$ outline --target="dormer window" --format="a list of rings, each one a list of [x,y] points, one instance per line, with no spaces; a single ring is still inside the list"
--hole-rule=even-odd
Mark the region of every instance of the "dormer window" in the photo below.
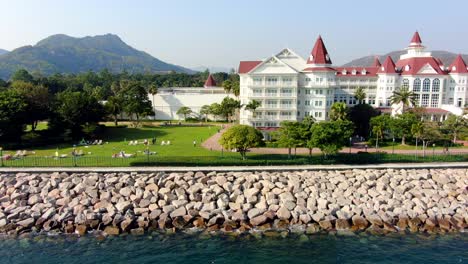
[[[405,66],[405,71],[409,71],[410,70],[410,66],[408,65]]]
[[[385,71],[385,69],[382,65],[381,70],[381,71]]]
[[[356,71],[357,72],[354,68],[352,71],[352,75],[356,75]]]
[[[367,73],[366,69],[362,69],[361,73],[362,75],[366,75]]]
[[[342,74],[345,75],[347,74],[347,70],[345,69],[343,69]]]
[[[330,59],[328,54],[326,54],[325,58],[326,56],[326,61],[329,61]]]
[[[314,60],[314,56],[312,55],[311,54],[309,58],[311,62],[312,61]]]
[[[456,66],[452,66],[452,71],[456,71]]]

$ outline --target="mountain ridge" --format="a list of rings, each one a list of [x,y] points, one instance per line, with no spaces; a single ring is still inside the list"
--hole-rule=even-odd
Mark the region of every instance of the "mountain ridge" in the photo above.
[[[0,48],[0,55],[8,53],[10,51],[5,50]]]
[[[194,71],[184,67],[164,62],[154,57],[143,51],[138,50],[125,43],[119,36],[112,34],[82,37],[82,38],[73,37],[63,34],[56,34],[39,41],[36,45],[23,46],[5,54],[0,57],[0,78],[7,79],[17,70],[23,68],[31,72],[37,72],[44,75],[50,75],[56,73],[68,73],[73,74],[90,71],[99,71],[105,69],[115,73],[126,71],[132,73],[140,73],[151,72],[153,73],[174,71],[188,73],[194,73]]]

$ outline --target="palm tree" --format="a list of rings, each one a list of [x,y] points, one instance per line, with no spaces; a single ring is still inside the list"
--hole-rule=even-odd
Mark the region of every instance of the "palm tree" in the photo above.
[[[354,96],[358,101],[358,102],[360,105],[365,98],[366,98],[366,94],[363,88],[362,87],[358,87],[355,92],[354,95]]]
[[[152,95],[153,99],[152,101],[154,114],[154,120],[156,120],[156,111],[155,98],[155,94],[157,94],[158,90],[157,84],[153,83],[148,87],[148,92]]]
[[[206,123],[207,121],[209,113],[210,115],[211,110],[210,105],[203,105],[200,110],[200,114],[204,116],[205,120]]]
[[[424,124],[421,122],[416,122],[418,123],[414,123],[411,128],[411,132],[415,138],[416,142],[416,150],[417,152],[418,145],[418,141],[421,137],[422,138],[424,131]]]
[[[338,103],[335,103],[331,106],[330,119],[334,121],[340,120],[341,121],[346,120],[347,118],[347,107],[345,103],[341,102],[336,102]]]
[[[402,88],[402,89],[398,91],[394,91],[392,96],[390,98],[390,102],[393,104],[398,104],[402,103],[403,107],[402,109],[402,113],[404,113],[406,107],[410,107],[416,105],[416,96],[414,92],[408,90],[408,88]]]
[[[248,103],[245,107],[246,110],[251,110],[249,111],[255,112],[256,109],[261,106],[261,102],[256,100],[252,100],[252,101]]]
[[[192,110],[188,107],[185,106],[180,108],[179,109],[176,113],[176,114],[181,115],[185,116],[184,117],[184,120],[186,120],[188,115],[190,115],[192,112]]]
[[[238,80],[232,80],[228,79],[223,82],[222,85],[224,89],[227,93],[232,93],[237,97],[239,96],[240,92],[240,84]]]
[[[105,107],[108,113],[113,116],[115,126],[118,126],[118,115],[121,114],[122,110],[122,99],[121,101],[120,97],[114,96],[110,96],[107,101],[105,105]]]

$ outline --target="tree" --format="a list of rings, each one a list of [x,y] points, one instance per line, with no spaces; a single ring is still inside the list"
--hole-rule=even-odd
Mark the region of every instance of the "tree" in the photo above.
[[[402,89],[398,91],[394,91],[392,97],[391,95],[390,100],[391,104],[402,104],[402,113],[404,113],[406,109],[407,108],[416,105],[416,97],[415,93],[411,91],[406,88],[402,88]]]
[[[358,101],[359,104],[362,104],[363,100],[365,100],[366,96],[366,94],[363,88],[362,87],[358,87],[355,92],[354,95],[354,96]]]
[[[389,115],[384,114],[371,118],[370,123],[372,130],[372,132],[376,139],[376,150],[378,147],[379,139],[384,139],[385,131],[390,128],[391,118]]]
[[[411,129],[413,124],[418,122],[418,119],[416,115],[411,112],[405,112],[391,119],[391,125],[392,131],[396,137],[401,138],[401,144],[404,145],[406,144],[406,139],[412,135]]]
[[[341,102],[336,102],[331,106],[330,119],[330,120],[335,121],[339,120],[342,121],[347,119],[347,107],[345,103]]]
[[[349,119],[354,123],[355,129],[355,134],[358,135],[362,136],[367,138],[369,134],[370,130],[370,119],[379,115],[379,112],[376,110],[371,106],[367,104],[359,104],[354,106],[349,109]]]
[[[140,117],[145,116],[149,116],[154,114],[150,100],[148,99],[148,95],[145,89],[140,82],[136,81],[130,81],[124,85],[119,93],[121,95],[123,102],[123,109],[129,116],[132,121],[134,115],[136,119],[133,125],[136,127],[139,126],[140,121]]]
[[[158,88],[156,84],[154,83],[152,83],[148,88],[148,93],[152,95],[152,103],[154,107],[153,110],[155,114],[154,115],[154,119],[156,119],[155,98],[155,96],[158,92]]]
[[[226,92],[231,93],[232,93],[237,97],[239,96],[240,92],[240,84],[238,79],[231,78],[233,79],[229,79],[223,82],[222,85]]]
[[[419,122],[412,124],[411,130],[412,134],[414,137],[416,142],[415,142],[416,149],[417,151],[418,144],[418,140],[422,138],[424,131],[424,125],[422,121],[419,121]]]
[[[301,146],[307,147],[309,150],[309,154],[311,157],[313,148],[313,146],[309,146],[310,140],[312,134],[311,129],[314,123],[315,123],[315,119],[311,116],[306,116],[300,123],[299,129],[299,133],[301,144]]]
[[[430,143],[439,140],[443,139],[443,137],[437,124],[433,122],[424,122],[420,121],[418,122],[413,124],[411,130],[413,134],[416,139],[416,151],[418,144],[418,140],[422,140],[423,156],[425,156],[425,150]]]
[[[307,144],[312,147],[316,147],[320,149],[325,156],[338,153],[338,151],[348,144],[348,139],[352,136],[353,126],[352,122],[345,120],[338,120],[336,121],[328,121],[316,123],[311,127],[311,134],[310,142]]]
[[[99,103],[96,98],[88,93],[68,90],[65,91],[57,94],[53,110],[55,115],[51,121],[51,125],[54,129],[58,127],[67,131],[73,139],[79,139],[84,134],[89,134],[94,132],[88,128],[92,127],[96,129],[98,122],[102,121],[106,113],[102,104]]]
[[[222,116],[222,112],[221,105],[218,103],[212,103],[209,107],[209,113],[215,117],[215,118],[219,116]]]
[[[261,102],[256,100],[253,100],[249,102],[245,107],[246,110],[251,110],[249,111],[255,112],[256,109],[261,106]]]
[[[468,121],[463,115],[461,116],[450,115],[444,122],[443,124],[443,128],[449,132],[452,136],[453,142],[456,143],[458,135],[464,131],[468,131]]]
[[[19,69],[13,75],[12,74],[11,81],[21,81],[25,82],[32,83],[34,82],[34,78],[27,70],[23,69]]]
[[[17,91],[22,94],[25,99],[28,106],[27,109],[28,114],[27,118],[27,122],[31,125],[31,130],[34,132],[37,126],[38,122],[42,120],[46,120],[49,116],[50,102],[50,96],[49,92],[47,88],[41,85],[34,85],[34,84],[22,81],[15,81],[11,84],[11,88]]]
[[[244,125],[234,125],[224,132],[220,138],[219,142],[225,149],[230,150],[234,149],[239,152],[243,160],[247,159],[246,158],[246,153],[250,148],[254,147],[258,147],[263,145],[263,137],[261,132],[250,126]]]
[[[11,140],[16,141],[20,139],[24,129],[24,127],[27,122],[27,110],[28,106],[25,99],[23,95],[17,91],[9,89],[9,90],[0,91],[0,141],[6,142]]]
[[[208,117],[208,116],[211,112],[210,105],[203,105],[200,110],[200,116],[201,114],[204,118],[206,123],[208,120],[207,121]]]
[[[238,108],[239,110],[241,106],[240,101],[234,99],[230,97],[225,97],[221,103],[220,105],[220,109],[221,113],[226,119],[226,121],[230,121],[232,116],[233,116]]]
[[[281,122],[280,127],[273,135],[273,136],[277,141],[278,145],[281,147],[287,147],[288,149],[288,158],[291,158],[291,148],[295,148],[300,146],[302,142],[301,140],[300,127],[301,124],[299,122],[283,121],[285,122]]]
[[[184,107],[179,108],[177,112],[175,113],[178,115],[182,115],[184,116],[184,120],[187,120],[187,116],[189,116],[193,111],[188,107],[184,106]]]
[[[120,97],[114,95],[109,97],[105,105],[105,108],[108,114],[112,116],[114,121],[115,126],[118,126],[118,117],[121,113],[123,108],[122,105],[123,105],[122,101]]]

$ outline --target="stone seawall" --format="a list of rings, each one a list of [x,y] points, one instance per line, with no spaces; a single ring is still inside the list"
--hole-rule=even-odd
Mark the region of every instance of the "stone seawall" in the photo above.
[[[134,234],[141,234],[148,230],[179,230],[194,229],[232,233],[275,230],[314,233],[324,231],[362,231],[374,233],[405,232],[426,232],[431,233],[462,232],[466,229],[468,221],[468,169],[352,169],[346,170],[296,171],[280,172],[183,172],[163,173],[6,173],[0,174],[0,233],[12,235],[42,231],[84,234],[90,231],[96,231],[110,236],[126,232]]]

